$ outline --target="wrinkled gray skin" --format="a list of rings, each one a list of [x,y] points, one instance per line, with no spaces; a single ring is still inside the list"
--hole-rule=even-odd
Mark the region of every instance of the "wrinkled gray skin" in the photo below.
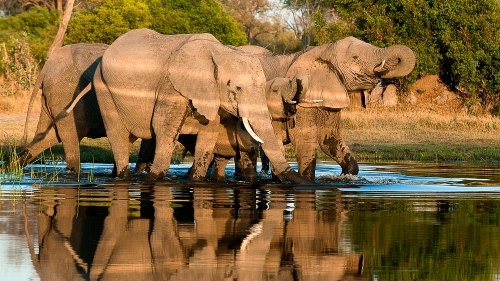
[[[279,178],[297,183],[312,183],[296,173],[288,164],[282,152],[283,148],[282,143],[277,141],[269,117],[264,88],[266,80],[260,64],[256,58],[223,45],[212,36],[208,34],[162,35],[151,30],[140,29],[130,31],[120,37],[105,51],[93,81],[107,134],[114,156],[118,171],[118,177],[130,179],[129,160],[129,146],[137,138],[147,139],[156,138],[156,146],[153,163],[145,181],[150,182],[163,177],[168,169],[176,140],[187,116],[192,113],[201,125],[195,148],[195,159],[193,164],[196,172],[190,175],[191,179],[196,180],[204,178],[212,158],[220,122],[218,111],[222,109],[235,116],[247,118],[257,134],[264,142],[262,147],[276,171]]]
[[[38,91],[42,89],[42,104],[39,120],[33,141],[26,146],[19,154],[20,165],[24,166],[31,162],[43,151],[61,142],[65,153],[68,171],[79,172],[80,168],[80,156],[79,143],[84,137],[97,138],[106,136],[95,93],[93,89],[78,103],[70,115],[53,125],[52,121],[65,107],[69,105],[75,96],[92,81],[99,59],[109,45],[103,44],[76,44],[65,46],[55,51],[46,62],[39,75],[32,94],[28,108],[27,123],[30,111]]]
[[[385,48],[379,48],[355,38],[349,37],[332,43],[311,48],[304,52],[285,56],[269,54],[263,48],[255,46],[246,46],[244,51],[259,55],[267,80],[277,77],[296,77],[298,82],[297,100],[299,101],[295,117],[283,124],[281,128],[289,128],[286,132],[289,136],[295,150],[300,174],[310,179],[315,179],[316,151],[319,145],[320,149],[338,163],[342,169],[342,174],[358,174],[359,170],[357,162],[343,138],[341,132],[340,114],[342,108],[349,106],[348,91],[370,89],[376,86],[382,79],[406,76],[413,70],[415,63],[414,53],[406,46],[396,45]]]
[[[214,151],[214,159],[215,165],[212,180],[223,180],[225,176],[224,172],[228,162],[231,158],[235,158],[236,172],[236,176],[241,176],[244,181],[253,182],[257,181],[256,165],[260,144],[253,139],[244,128],[241,120],[225,112],[220,113],[221,118],[217,140]],[[266,82],[266,99],[269,112],[273,121],[273,128],[278,140],[282,139],[282,132],[281,127],[274,128],[280,125],[282,121],[288,119],[295,112],[295,104],[290,103],[296,94],[297,86],[295,79],[281,78],[276,78]],[[196,138],[196,134],[199,129],[199,124],[187,118],[178,140],[187,150],[193,154]]]

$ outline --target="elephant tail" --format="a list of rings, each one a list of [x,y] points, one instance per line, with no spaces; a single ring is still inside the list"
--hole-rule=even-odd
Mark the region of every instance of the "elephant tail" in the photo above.
[[[39,90],[41,89],[45,74],[45,69],[44,67],[38,76],[38,77],[31,94],[30,100],[28,106],[23,135],[22,141],[22,145],[26,147],[27,141],[27,136],[28,124],[31,113],[31,112],[35,98],[36,97]]]
[[[52,124],[54,124],[60,120],[64,118],[71,112],[82,97],[89,92],[92,88],[92,83],[89,83],[76,97],[68,107],[60,113],[53,119]]]

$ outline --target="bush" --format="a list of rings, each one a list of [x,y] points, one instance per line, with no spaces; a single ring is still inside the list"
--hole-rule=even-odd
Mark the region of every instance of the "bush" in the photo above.
[[[20,39],[16,38],[12,39],[13,48],[9,50],[3,45],[6,48],[2,51],[7,53],[7,57],[4,53],[4,82],[7,86],[0,84],[0,89],[3,89],[0,94],[5,95],[11,95],[15,94],[20,90],[29,90],[36,80],[38,69],[39,61],[35,59],[31,52],[29,43],[29,38],[26,32],[23,32]]]
[[[65,40],[65,44],[81,42],[110,44],[122,34],[132,29],[141,28],[149,28],[164,34],[197,33],[211,33],[223,43],[238,46],[246,43],[246,37],[232,17],[226,12],[221,4],[215,0],[204,0],[200,1],[186,0],[120,0],[116,1],[106,0],[102,5],[88,9],[80,9],[69,23],[67,36]]]

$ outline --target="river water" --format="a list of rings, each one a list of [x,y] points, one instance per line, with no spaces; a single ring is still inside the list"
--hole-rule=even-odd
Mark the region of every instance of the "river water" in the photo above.
[[[0,175],[0,280],[304,280],[500,280],[500,164],[434,163],[405,163],[361,164],[359,176],[340,176],[339,166],[324,161],[317,168],[317,185],[305,186],[271,183],[268,176],[262,176],[262,183],[252,185],[232,180],[226,183],[192,183],[183,178],[190,164],[172,164],[167,181],[145,186],[138,181],[115,181],[109,177],[112,166],[101,164],[84,164],[80,179],[65,174],[62,164],[34,165],[26,168],[24,178],[11,180],[7,175]],[[226,175],[231,179],[231,164]]]

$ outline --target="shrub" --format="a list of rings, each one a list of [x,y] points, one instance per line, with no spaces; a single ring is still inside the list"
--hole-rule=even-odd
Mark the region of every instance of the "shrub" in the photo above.
[[[13,48],[8,51],[3,43],[4,61],[4,83],[11,86],[4,86],[0,88],[5,90],[0,94],[7,95],[11,95],[16,93],[20,90],[29,90],[36,80],[38,69],[39,61],[35,59],[31,52],[29,43],[29,38],[26,32],[23,32],[20,39],[12,38]]]
[[[149,28],[164,34],[197,33],[211,33],[223,43],[238,46],[246,43],[246,37],[234,20],[218,1],[212,0],[195,1],[191,0],[120,0],[116,1],[106,0],[102,5],[88,9],[80,9],[69,23],[68,32],[65,43],[87,42],[92,43],[104,43],[111,44],[117,37],[131,29],[142,28]]]

